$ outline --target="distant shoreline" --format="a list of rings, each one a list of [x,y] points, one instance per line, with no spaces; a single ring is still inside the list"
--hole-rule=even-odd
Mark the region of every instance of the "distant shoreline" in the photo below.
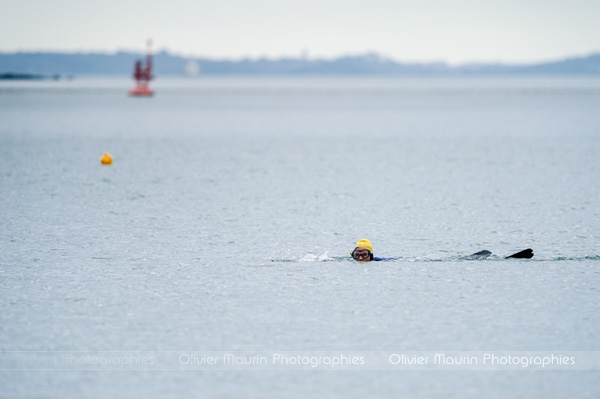
[[[17,73],[11,72],[7,72],[5,73],[0,73],[0,80],[53,80],[68,79],[72,79],[73,77],[72,75],[66,76],[62,76],[59,74],[46,75],[46,74]]]
[[[406,63],[386,58],[375,53],[341,57],[334,59],[312,59],[300,58],[219,60],[199,58],[187,58],[162,51],[153,55],[154,72],[156,76],[254,75],[323,76],[339,75],[372,76],[439,76],[542,75],[569,75],[600,76],[600,53],[557,61],[523,65],[501,64],[476,64],[450,65],[444,62],[430,63]],[[71,75],[131,75],[136,60],[145,57],[145,54],[121,52],[113,54],[89,53],[65,53],[33,52],[31,53],[0,53],[0,79],[52,79],[58,76],[62,78]]]

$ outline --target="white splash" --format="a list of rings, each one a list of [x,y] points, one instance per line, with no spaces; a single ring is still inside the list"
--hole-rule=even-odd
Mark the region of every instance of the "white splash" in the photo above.
[[[318,260],[318,258],[316,255],[312,254],[308,254],[299,260],[302,262],[313,262]]]
[[[331,260],[334,258],[330,258],[328,255],[328,251],[326,251],[326,252],[318,257],[318,261],[322,262],[323,261]]]
[[[308,254],[304,256],[304,257],[299,260],[302,262],[320,262],[324,261],[331,260],[333,259],[328,256],[328,251],[319,256],[312,254]]]

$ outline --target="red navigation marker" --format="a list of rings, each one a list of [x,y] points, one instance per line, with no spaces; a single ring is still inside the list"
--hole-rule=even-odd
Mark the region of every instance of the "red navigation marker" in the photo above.
[[[151,96],[155,93],[148,87],[149,81],[153,79],[152,72],[152,64],[151,49],[152,41],[150,38],[147,42],[147,49],[146,66],[142,65],[142,60],[137,60],[135,64],[134,74],[133,77],[136,82],[136,86],[128,92],[130,96]]]

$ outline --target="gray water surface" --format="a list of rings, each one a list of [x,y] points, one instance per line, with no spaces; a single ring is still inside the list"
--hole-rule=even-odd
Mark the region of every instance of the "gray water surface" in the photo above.
[[[157,79],[154,99],[128,98],[129,80],[92,78],[58,82],[0,82],[0,351],[599,351],[600,215],[600,79],[592,78],[260,78]],[[598,371],[152,371],[0,370],[0,398],[58,397],[281,397],[389,397],[397,395],[443,397],[598,397]],[[399,258],[390,262],[356,263],[348,255],[359,238],[371,239],[376,256]],[[485,248],[499,257],[475,262],[458,258]],[[526,247],[536,252],[532,260],[501,259]],[[99,157],[107,150],[114,158],[113,166],[100,166]]]

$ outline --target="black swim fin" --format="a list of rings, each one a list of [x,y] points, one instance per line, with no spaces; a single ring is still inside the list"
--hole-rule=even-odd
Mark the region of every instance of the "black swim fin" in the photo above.
[[[531,259],[534,255],[533,250],[529,248],[522,251],[516,253],[512,255],[506,257],[505,259],[512,258]]]

